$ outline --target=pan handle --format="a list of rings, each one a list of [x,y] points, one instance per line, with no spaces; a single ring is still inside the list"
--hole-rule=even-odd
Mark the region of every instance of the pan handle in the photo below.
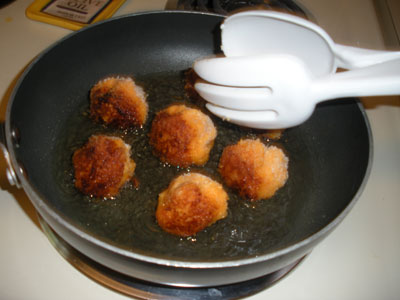
[[[18,188],[21,188],[21,184],[16,174],[12,165],[9,152],[6,146],[5,127],[5,126],[4,122],[0,122],[0,147],[2,151],[7,164],[6,172],[6,176],[10,185],[15,186]]]

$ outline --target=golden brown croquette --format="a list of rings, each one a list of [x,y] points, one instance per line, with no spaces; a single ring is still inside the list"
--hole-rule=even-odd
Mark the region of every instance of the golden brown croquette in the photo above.
[[[266,146],[260,140],[244,139],[233,145],[227,146],[224,150],[220,159],[219,166],[219,171],[225,183],[230,187],[238,191],[241,196],[253,200],[266,199],[272,197],[278,189],[282,187],[286,182],[288,177],[288,159],[282,150],[275,146]]]
[[[171,182],[168,188],[159,194],[157,210],[156,211],[156,218],[160,227],[167,232],[176,235],[185,237],[194,235],[219,220],[227,216],[227,206],[228,196],[221,184],[204,175],[197,173],[187,173],[176,178]]]
[[[83,147],[75,151],[73,155],[73,161],[75,181],[76,188],[85,194],[95,197],[103,197],[107,198],[115,196],[123,185],[132,178],[135,170],[136,164],[130,157],[131,146],[125,144],[123,140],[117,137],[113,137],[102,135],[93,135]]]
[[[157,113],[152,123],[150,134],[150,142],[156,155],[160,157],[161,161],[168,163],[174,166],[187,167],[191,165],[196,165],[200,166],[205,164],[209,158],[209,154],[213,146],[217,131],[213,123],[210,118],[199,110],[182,105],[173,105]]]
[[[140,86],[136,85],[132,78],[126,77],[110,77],[100,81],[91,88],[90,95],[90,113],[93,119],[98,122],[102,122],[105,124],[125,129],[131,127],[140,126],[144,124],[146,120],[148,112],[148,106],[146,100],[146,96],[143,90]]]

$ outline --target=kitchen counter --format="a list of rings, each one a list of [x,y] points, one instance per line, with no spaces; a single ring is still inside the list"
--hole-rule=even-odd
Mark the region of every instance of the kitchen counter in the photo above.
[[[247,299],[319,299],[363,299],[399,299],[400,292],[400,97],[382,97],[362,98],[371,124],[374,142],[374,157],[370,177],[363,193],[353,209],[336,230],[314,249],[298,268],[272,287]],[[1,239],[0,256],[0,299],[63,300],[79,299],[114,300],[131,299],[93,281],[77,270],[58,253],[40,229],[34,209],[24,192],[9,185],[5,175],[5,161],[1,156],[0,163],[0,235]],[[4,118],[7,102],[16,81],[24,69],[36,55],[57,40],[69,34],[70,30],[31,20],[25,17],[25,10],[31,1],[19,0],[0,8],[0,100],[1,118]],[[372,1],[364,0],[304,0],[300,1],[336,42],[351,45],[385,50],[384,41]],[[159,0],[129,0],[117,11],[116,15],[147,10],[163,9],[167,1]]]

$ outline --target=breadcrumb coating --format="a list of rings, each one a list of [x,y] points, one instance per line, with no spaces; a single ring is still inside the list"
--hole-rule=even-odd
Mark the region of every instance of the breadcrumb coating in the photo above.
[[[286,182],[288,178],[288,159],[282,150],[275,146],[266,146],[260,140],[244,139],[235,144],[225,148],[220,159],[219,166],[219,171],[225,183],[230,187],[238,191],[241,196],[254,200],[266,199],[272,197],[278,189],[280,189]]]
[[[123,139],[102,135],[93,135],[83,147],[75,151],[72,158],[74,167],[75,185],[78,190],[87,195],[95,197],[102,197],[109,198],[115,196],[123,185],[132,178],[135,170],[136,164],[130,157],[131,147],[124,143]]]
[[[135,84],[132,78],[126,77],[110,77],[100,81],[91,88],[90,95],[90,113],[93,119],[98,122],[102,122],[105,124],[125,129],[130,127],[141,126],[144,124],[147,118],[148,110],[148,106],[146,100],[146,95],[141,87]]]
[[[165,191],[159,194],[156,216],[158,223],[162,229],[169,233],[180,236],[192,236],[219,220],[227,217],[227,206],[228,196],[221,184],[204,175],[197,173],[189,173],[180,176],[173,180]]]
[[[193,165],[203,166],[208,160],[209,154],[214,144],[214,141],[217,135],[217,131],[213,123],[210,118],[199,110],[182,105],[173,105],[159,112],[158,112],[152,123],[150,134],[150,142],[156,154],[164,162],[175,166],[186,167]]]

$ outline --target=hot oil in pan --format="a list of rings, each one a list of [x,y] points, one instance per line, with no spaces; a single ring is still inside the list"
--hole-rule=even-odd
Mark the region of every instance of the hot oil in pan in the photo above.
[[[222,182],[217,169],[220,156],[225,146],[235,143],[242,137],[256,137],[263,132],[238,127],[213,116],[204,109],[202,102],[188,97],[184,90],[184,72],[181,73],[155,74],[141,78],[135,78],[136,82],[144,88],[148,95],[149,113],[147,121],[143,128],[126,131],[111,129],[93,122],[88,115],[89,100],[85,101],[79,111],[71,117],[57,146],[55,175],[65,196],[57,205],[64,214],[77,223],[85,230],[110,243],[139,253],[174,259],[189,260],[222,260],[248,257],[262,254],[284,245],[293,222],[292,218],[301,208],[304,195],[298,194],[292,187],[302,183],[295,183],[293,178],[305,178],[293,175],[301,168],[307,168],[307,160],[298,158],[290,149],[290,144],[296,144],[296,133],[290,130],[286,131],[280,142],[283,148],[289,153],[289,181],[271,199],[251,202],[242,198],[225,186],[229,196],[229,207],[228,216],[192,237],[180,238],[164,232],[157,224],[155,217],[158,194],[166,188],[174,177],[185,172],[198,171]],[[182,102],[199,107],[211,117],[218,130],[218,134],[208,162],[204,167],[194,167],[183,169],[169,166],[162,163],[153,154],[148,141],[148,134],[152,120],[157,112],[172,103]],[[131,183],[123,188],[115,199],[96,199],[83,195],[76,190],[73,183],[72,153],[84,144],[92,134],[106,134],[118,136],[132,146],[132,157],[136,163],[135,175],[139,182],[137,189]]]

